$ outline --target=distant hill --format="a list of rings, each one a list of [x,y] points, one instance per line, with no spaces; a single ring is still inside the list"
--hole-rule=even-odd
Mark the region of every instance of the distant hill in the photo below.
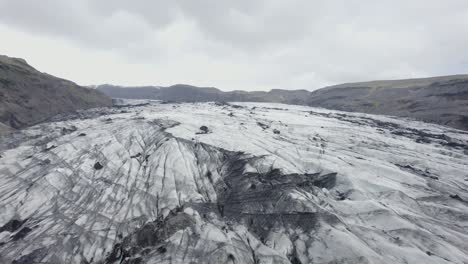
[[[178,101],[201,102],[208,101],[271,102],[315,106],[338,110],[409,117],[429,122],[445,125],[459,129],[468,130],[468,75],[454,75],[449,76],[414,79],[377,81],[343,84],[327,87],[311,92],[304,90],[284,90],[276,89],[268,92],[258,91],[251,92],[241,91],[224,92],[215,88],[198,87],[187,85],[177,85],[166,87],[147,86],[143,87],[124,87],[108,85],[101,85],[96,88],[111,97],[137,99],[153,99],[171,101]]]
[[[464,75],[460,74],[460,75],[439,76],[435,77],[419,78],[408,79],[388,80],[379,80],[363,82],[347,83],[336,85],[331,86],[323,88],[327,90],[337,88],[360,87],[385,88],[404,88],[419,87],[428,86],[434,84],[456,80],[468,80],[468,74]]]
[[[216,88],[208,87],[199,87],[183,84],[179,84],[168,87],[151,86],[131,87],[125,87],[106,84],[97,86],[98,90],[114,98],[141,99],[151,99],[168,101],[187,102],[225,101],[252,102],[271,102],[293,104],[305,104],[307,96],[311,93],[305,90],[287,90],[275,89],[268,92],[260,91],[249,92],[243,91],[236,91],[224,92]]]
[[[38,71],[29,65],[22,59],[9,57],[0,55],[0,133],[5,132],[7,130],[20,128],[43,121],[57,114],[62,113],[72,112],[78,109],[83,109],[106,106],[111,106],[112,102],[111,98],[94,89],[82,87],[72,82],[49,75]]]
[[[417,79],[399,80],[377,81],[344,84],[328,87],[312,92],[306,104],[313,106],[318,106],[326,108],[354,112],[361,112],[375,114],[381,114],[415,118],[420,120],[449,126],[465,130],[468,130],[468,75],[454,75],[448,76]]]

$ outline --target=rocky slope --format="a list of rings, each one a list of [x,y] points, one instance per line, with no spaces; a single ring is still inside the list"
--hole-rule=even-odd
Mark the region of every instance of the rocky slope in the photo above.
[[[409,117],[425,121],[444,125],[468,131],[468,75],[449,76],[418,79],[387,81],[379,81],[344,84],[325,88],[312,92],[301,90],[272,90],[268,92],[250,92],[240,91],[224,92],[215,88],[202,88],[185,85],[177,85],[169,87],[122,87],[107,85],[102,85],[97,88],[111,97],[134,99],[153,99],[171,101],[203,102],[208,101],[245,102],[268,102],[316,106],[338,110]]]
[[[417,79],[389,81],[379,81],[359,83],[344,84],[321,89],[312,93],[307,104],[327,108],[347,111],[410,117],[425,121],[449,126],[465,130],[468,130],[468,75],[456,75],[451,76]]]
[[[176,104],[144,103],[140,102],[114,108],[79,111],[76,115],[56,117],[54,122],[37,125],[20,131],[13,136],[0,137],[0,263],[312,263],[468,263],[468,134],[461,131],[409,120],[280,104],[241,103],[234,105],[216,103]]]
[[[13,128],[15,129],[20,128],[43,121],[57,114],[62,113],[72,112],[78,109],[85,109],[95,107],[110,106],[112,103],[110,98],[98,91],[76,85],[76,84],[38,71],[29,65],[24,60],[0,55],[0,124],[0,132]]]

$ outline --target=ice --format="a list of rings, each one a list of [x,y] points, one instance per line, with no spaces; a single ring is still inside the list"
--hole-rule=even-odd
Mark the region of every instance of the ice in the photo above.
[[[377,263],[468,263],[468,133],[462,131],[416,121],[385,116],[341,112],[309,107],[264,103],[234,103],[237,107],[207,103],[164,104],[150,101],[143,105],[139,102],[124,102],[122,107],[87,111],[20,131],[15,138],[1,138],[0,155],[0,263],[28,258],[47,263],[119,263],[122,259],[152,263]],[[63,133],[62,128],[77,127],[75,132]],[[209,133],[201,133],[200,126],[208,126]]]

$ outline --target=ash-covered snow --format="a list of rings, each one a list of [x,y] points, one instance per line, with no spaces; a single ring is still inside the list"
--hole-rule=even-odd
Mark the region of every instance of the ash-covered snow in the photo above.
[[[0,139],[0,263],[300,263],[468,263],[468,133],[440,126],[404,119],[277,104],[241,103],[236,104],[135,102],[121,101],[119,107],[85,111],[74,115],[58,117],[54,122],[41,124]],[[202,125],[209,129],[201,132]]]

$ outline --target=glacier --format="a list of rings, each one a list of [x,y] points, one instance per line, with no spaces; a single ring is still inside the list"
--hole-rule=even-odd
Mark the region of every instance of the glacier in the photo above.
[[[0,263],[317,263],[468,263],[468,132],[408,119],[337,111],[301,106],[266,103],[176,103],[122,100],[121,105],[111,108],[93,109],[56,117],[50,122],[38,124],[0,139]]]

